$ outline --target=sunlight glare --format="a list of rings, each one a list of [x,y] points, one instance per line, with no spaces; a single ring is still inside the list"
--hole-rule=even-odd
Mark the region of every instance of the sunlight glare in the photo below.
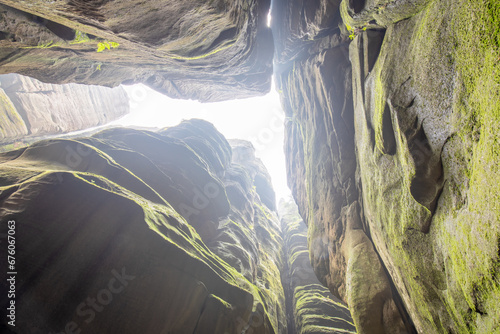
[[[164,127],[175,126],[185,119],[196,118],[204,119],[210,122],[228,139],[242,139],[250,141],[255,148],[256,154],[263,162],[271,176],[277,201],[290,195],[286,180],[285,159],[283,150],[284,134],[284,113],[281,107],[278,93],[273,89],[266,96],[212,103],[201,103],[197,101],[175,99],[169,98],[141,84],[130,86],[123,86],[130,98],[131,112],[122,118],[111,123],[111,125],[128,126],[157,130]]]

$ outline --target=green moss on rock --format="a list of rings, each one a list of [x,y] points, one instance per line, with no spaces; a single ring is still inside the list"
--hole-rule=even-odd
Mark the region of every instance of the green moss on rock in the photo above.
[[[375,246],[388,269],[419,331],[429,333],[452,331],[460,333],[493,333],[499,330],[499,292],[498,265],[500,213],[499,206],[498,129],[500,125],[498,59],[498,3],[486,1],[433,1],[423,10],[409,19],[389,26],[375,67],[367,78],[355,79],[360,85],[354,87],[355,92],[361,90],[373,103],[356,100],[356,138],[365,208]],[[432,211],[421,202],[414,184],[425,167],[430,175],[434,160],[437,169],[442,163],[442,181],[430,181],[422,190],[429,191],[443,183],[442,192],[437,192],[436,209]],[[397,144],[394,156],[384,151],[383,131],[393,132]],[[382,116],[389,104],[390,126],[384,128]]]

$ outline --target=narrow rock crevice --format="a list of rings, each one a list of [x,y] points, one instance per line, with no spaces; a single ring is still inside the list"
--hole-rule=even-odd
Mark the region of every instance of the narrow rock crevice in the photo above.
[[[365,6],[366,0],[349,0],[349,7],[353,12],[355,14],[360,13],[363,9]]]
[[[384,154],[393,155],[396,153],[396,141],[392,121],[391,109],[389,103],[386,103],[384,109],[382,117],[382,137],[383,141],[382,145]]]
[[[366,31],[361,35],[363,39],[363,44],[364,60],[366,71],[366,75],[371,72],[378,58],[384,39],[385,33],[385,29],[371,29]]]
[[[75,37],[75,30],[63,25],[56,22],[45,19],[37,16],[33,16],[33,21],[44,27],[45,27],[57,36],[62,39],[69,41],[73,40]]]

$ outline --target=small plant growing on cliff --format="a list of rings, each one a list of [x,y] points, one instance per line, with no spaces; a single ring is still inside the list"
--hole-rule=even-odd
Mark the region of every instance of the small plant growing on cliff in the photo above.
[[[91,40],[86,33],[83,32],[78,30],[75,30],[75,38],[69,43],[72,44],[78,44],[85,43],[91,41]]]
[[[353,40],[355,36],[353,28],[348,24],[346,22],[345,26],[346,24],[346,28],[350,34],[349,37],[352,41]]]
[[[349,37],[352,41],[361,31],[366,31],[366,26],[358,27],[354,27],[354,28],[347,24],[346,23],[346,27],[349,33],[350,33]]]
[[[118,48],[120,44],[116,42],[109,41],[105,41],[103,42],[99,42],[97,48],[97,52],[101,52],[105,50],[106,49],[111,50],[111,48]]]

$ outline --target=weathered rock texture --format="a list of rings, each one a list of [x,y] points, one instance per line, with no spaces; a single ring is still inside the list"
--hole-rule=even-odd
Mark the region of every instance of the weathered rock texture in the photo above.
[[[111,88],[74,84],[56,85],[43,83],[35,79],[15,74],[0,75],[1,98],[0,131],[0,143],[28,137],[37,137],[65,133],[89,128],[104,124],[117,119],[128,113],[130,109],[126,92],[121,87]]]
[[[0,73],[19,73],[52,83],[66,83],[71,82],[109,86],[113,87],[123,83],[143,83],[171,97],[211,101],[252,96],[269,92],[272,70],[273,41],[271,32],[266,23],[270,0],[249,1],[245,0],[231,1],[224,0],[184,1],[171,0],[151,1],[129,0],[62,0],[49,2],[41,0],[2,0],[0,7]]]
[[[353,72],[356,142],[360,180],[363,192],[364,214],[379,254],[394,282],[419,333],[494,333],[500,331],[500,285],[499,276],[500,237],[499,205],[500,180],[498,172],[500,111],[498,64],[499,45],[498,30],[500,7],[498,2],[433,1],[422,10],[406,11],[408,19],[387,24],[387,31],[365,32],[355,38],[350,49]],[[470,22],[481,25],[477,32]],[[389,12],[400,7],[384,9]]]
[[[90,137],[75,139],[51,139],[0,155],[0,216],[3,232],[15,221],[16,253],[16,328],[3,323],[2,332],[25,333],[76,332],[87,333],[340,333],[354,333],[348,309],[336,300],[319,284],[309,263],[305,230],[293,204],[285,209],[281,223],[278,219],[274,193],[268,173],[249,142],[238,140],[227,141],[211,124],[200,120],[192,120],[156,133],[122,128],[107,129]],[[7,289],[8,282],[4,276],[1,287]],[[283,242],[280,223],[285,230]],[[291,299],[286,301],[285,289]]]
[[[258,191],[270,192],[254,182],[257,174],[268,177],[257,161],[248,160],[252,155],[240,143],[235,150],[248,152],[233,156],[229,143],[206,121],[193,120],[157,133],[119,128],[103,131],[91,137],[70,140],[56,139],[42,141],[25,148],[2,154],[0,166],[0,215],[4,234],[9,220],[15,221],[16,241],[16,328],[8,327],[16,333],[78,332],[87,333],[287,333],[284,294],[279,271],[282,264],[281,233],[276,213],[260,200]],[[2,275],[2,291],[7,291],[5,271]],[[2,256],[1,265],[6,268],[6,256]]]
[[[278,90],[282,93],[282,102],[287,116],[285,133],[288,179],[301,213],[309,228],[309,245],[312,264],[320,281],[327,286],[334,295],[349,304],[358,331],[362,333],[401,333],[407,329],[404,323],[404,310],[398,310],[391,283],[366,232],[362,225],[359,186],[356,181],[356,161],[354,135],[353,108],[351,90],[351,67],[348,56],[348,39],[339,28],[341,21],[337,6],[326,10],[324,5],[311,8],[299,17],[304,27],[311,27],[307,34],[289,29],[295,12],[301,8],[297,3],[276,1],[273,10],[290,14],[276,19],[273,29],[280,31],[281,41],[276,41],[277,49]],[[302,49],[302,53],[291,56],[287,49]],[[331,32],[324,36],[317,31]],[[296,44],[292,48],[286,42]],[[311,28],[321,26],[322,30]]]
[[[283,281],[286,298],[288,314],[288,334],[297,334],[355,333],[355,329],[348,309],[319,282],[310,263],[307,242],[307,230],[306,226],[298,214],[297,207],[293,201],[283,201],[279,205],[279,209],[284,245],[285,265],[282,269],[286,272],[281,276],[289,279]]]
[[[358,333],[491,333],[500,331],[499,236],[500,232],[499,209],[500,174],[497,165],[500,149],[497,129],[500,125],[498,16],[500,9],[497,1],[340,1],[292,2],[275,0],[273,6],[273,22],[276,45],[275,68],[278,88],[286,114],[286,146],[288,180],[301,214],[307,224],[311,259],[316,274],[332,293],[349,304]]]

